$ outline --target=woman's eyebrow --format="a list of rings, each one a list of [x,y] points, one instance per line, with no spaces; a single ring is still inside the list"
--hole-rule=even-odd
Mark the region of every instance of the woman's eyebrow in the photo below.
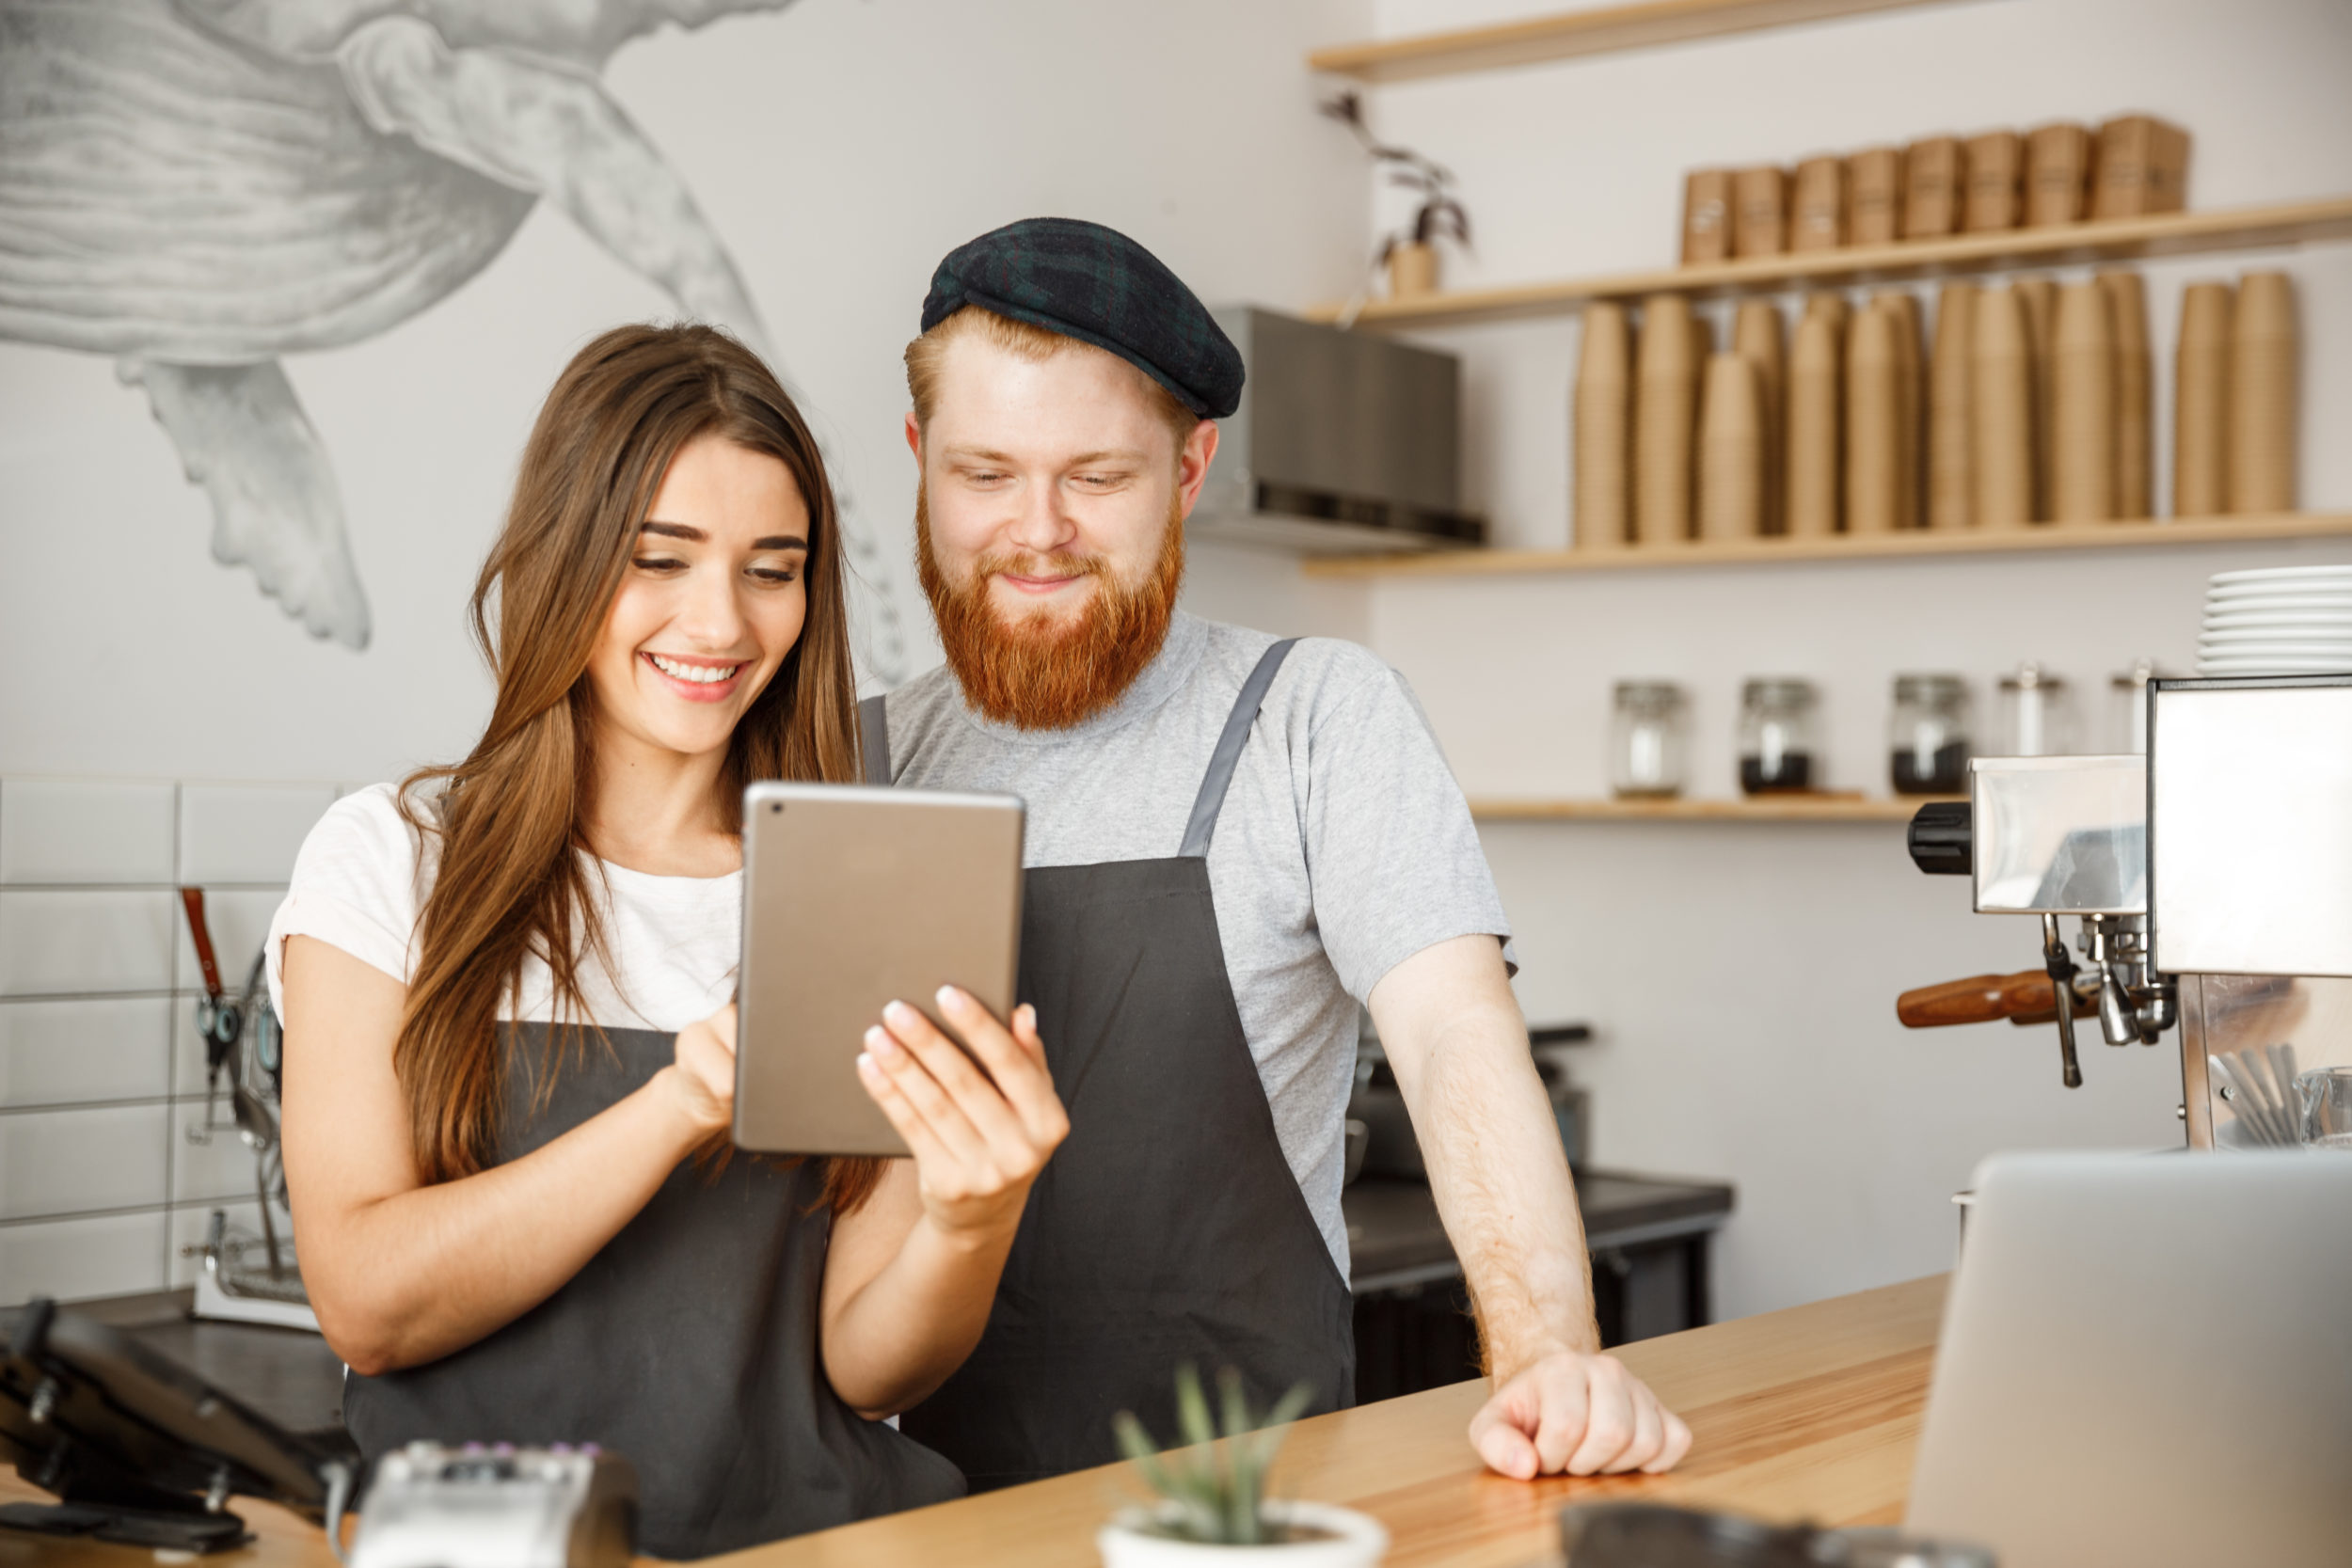
[[[700,543],[707,542],[707,535],[703,530],[688,525],[648,519],[641,524],[640,532]],[[755,551],[805,550],[809,547],[805,536],[787,534],[762,536],[754,540],[751,546]]]

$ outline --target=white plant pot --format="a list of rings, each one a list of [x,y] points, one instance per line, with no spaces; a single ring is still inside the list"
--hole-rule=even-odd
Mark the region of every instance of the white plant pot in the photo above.
[[[1384,1527],[1368,1515],[1337,1506],[1303,1501],[1268,1501],[1263,1514],[1269,1520],[1327,1532],[1311,1539],[1261,1546],[1203,1544],[1150,1533],[1146,1528],[1153,1519],[1174,1513],[1172,1506],[1122,1510],[1098,1532],[1097,1543],[1104,1568],[1372,1568],[1383,1560],[1390,1541]]]

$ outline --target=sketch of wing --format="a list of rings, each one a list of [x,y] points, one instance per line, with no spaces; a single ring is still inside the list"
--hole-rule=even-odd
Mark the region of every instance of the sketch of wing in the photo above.
[[[211,554],[220,563],[248,565],[261,587],[314,635],[364,650],[371,635],[370,614],[347,546],[339,492],[326,454],[281,367],[274,360],[245,366],[188,366],[125,359],[118,371],[123,381],[144,387],[155,418],[174,441],[188,479],[204,486],[215,515]]]
[[[409,16],[382,16],[354,30],[336,50],[336,58],[362,115],[379,133],[407,136],[445,159],[553,202],[609,252],[669,293],[689,315],[727,326],[774,366],[760,318],[729,255],[680,177],[596,78],[563,62],[485,47],[451,47],[430,23]],[[892,562],[837,494],[846,557],[867,587],[866,665],[882,680],[894,685],[907,673],[905,638],[892,584]]]
[[[355,30],[337,51],[338,63],[361,115],[381,134],[405,135],[431,152],[516,188],[541,194],[620,261],[666,291],[690,314],[731,327],[757,349],[762,346],[761,324],[734,264],[681,179],[598,81],[569,64],[487,48],[451,48],[430,23],[411,17],[387,15]]]

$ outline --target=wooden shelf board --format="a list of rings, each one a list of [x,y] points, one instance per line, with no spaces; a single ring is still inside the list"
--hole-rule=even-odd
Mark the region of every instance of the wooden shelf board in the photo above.
[[[1703,296],[1769,292],[1799,285],[1829,285],[1987,271],[2014,265],[2052,265],[2279,246],[2352,238],[2352,196],[2265,206],[2101,220],[2057,227],[1726,261],[1552,281],[1365,302],[1354,319],[1358,326],[1397,326],[1536,316],[1572,311],[1596,299],[1635,299],[1661,292]],[[1308,311],[1311,319],[1330,321],[1344,315],[1345,306],[1326,303]]]
[[[2201,546],[2352,535],[2352,513],[2297,514],[2035,526],[2020,530],[1927,531],[1801,538],[1779,537],[1597,550],[1524,550],[1468,549],[1405,554],[1311,557],[1301,562],[1306,576],[1328,578],[1487,576],[1625,571],[2129,547]]]
[[[1732,799],[1623,800],[1612,799],[1472,799],[1470,803],[1474,818],[1488,821],[1562,821],[1566,820],[1907,822],[1922,805],[1935,800],[1963,800],[1967,797],[1868,798],[1856,795],[1823,794],[1766,796]]]
[[[1574,56],[1634,49],[1935,3],[1939,0],[1643,0],[1495,25],[1327,48],[1311,53],[1307,61],[1311,70],[1349,75],[1370,83],[1382,83],[1523,65]]]

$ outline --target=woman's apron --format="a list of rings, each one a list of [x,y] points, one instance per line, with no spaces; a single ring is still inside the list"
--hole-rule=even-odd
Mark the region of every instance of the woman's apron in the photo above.
[[[983,1338],[961,1370],[901,1419],[902,1430],[956,1462],[978,1491],[1116,1460],[1112,1416],[1130,1409],[1161,1442],[1175,1441],[1174,1370],[1188,1362],[1206,1379],[1235,1367],[1261,1407],[1301,1380],[1313,1389],[1312,1412],[1353,1402],[1352,1300],[1284,1156],[1225,966],[1205,861],[1222,802],[1262,702],[1292,642],[1275,643],[1246,682],[1215,750],[1176,857],[1030,869],[1025,873],[1019,998],[1035,1006],[1055,1085],[1070,1114],[1071,1132],[1033,1186]],[[869,781],[889,782],[887,737],[878,699],[863,714]]]
[[[736,1151],[716,1175],[683,1162],[639,1213],[548,1300],[480,1341],[425,1366],[345,1382],[344,1420],[369,1460],[411,1440],[597,1444],[631,1461],[640,1487],[639,1550],[662,1558],[695,1558],[957,1497],[964,1488],[948,1462],[882,1423],[865,1421],[834,1396],[818,1361],[818,1296],[832,1215],[820,1205],[822,1162],[783,1166]],[[518,1159],[616,1102],[674,1060],[674,1035],[645,1030],[608,1030],[609,1052],[590,1034],[566,1053],[542,1103],[537,1102],[548,1025],[506,1025],[509,1090],[498,1160]]]

